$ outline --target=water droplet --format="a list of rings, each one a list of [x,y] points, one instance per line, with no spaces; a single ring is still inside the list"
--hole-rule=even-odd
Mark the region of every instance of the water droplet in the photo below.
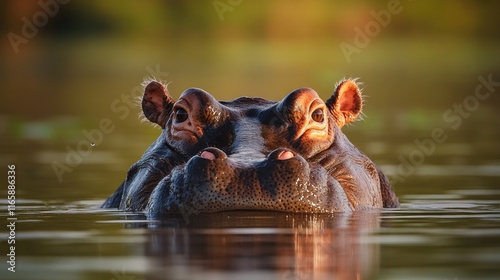
[[[91,145],[93,148],[95,145],[95,143],[92,142]]]

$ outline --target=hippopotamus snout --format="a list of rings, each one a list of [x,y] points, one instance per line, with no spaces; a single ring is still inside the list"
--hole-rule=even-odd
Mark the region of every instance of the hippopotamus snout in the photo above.
[[[309,181],[310,173],[309,163],[300,155],[295,155],[291,150],[284,148],[280,148],[273,151],[261,160],[248,159],[247,161],[242,161],[240,157],[229,156],[221,150],[217,148],[212,147],[205,149],[197,156],[190,159],[186,165],[184,172],[190,174],[189,179],[194,184],[204,182],[208,182],[213,190],[229,191],[238,189],[241,191],[247,188],[253,188],[258,191],[265,192],[276,195],[281,186],[291,187],[300,183]]]
[[[349,209],[348,199],[340,187],[328,182],[326,170],[319,165],[312,168],[308,162],[301,156],[286,148],[278,148],[268,154],[263,160],[242,162],[237,155],[233,158],[221,150],[212,147],[205,149],[198,155],[191,158],[184,167],[173,171],[170,176],[162,181],[152,194],[152,198],[158,196],[167,196],[166,199],[151,199],[147,210],[154,212],[178,212],[185,213],[214,212],[238,209],[243,210],[277,210],[287,212],[332,212],[338,207]],[[153,203],[164,200],[165,204]],[[318,189],[319,184],[324,187]]]

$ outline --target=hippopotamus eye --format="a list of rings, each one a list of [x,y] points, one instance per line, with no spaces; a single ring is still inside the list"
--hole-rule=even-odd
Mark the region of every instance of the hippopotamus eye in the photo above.
[[[315,110],[314,110],[311,116],[314,121],[319,122],[323,122],[324,118],[323,111],[322,109],[317,109]]]
[[[175,112],[175,121],[179,123],[181,123],[188,119],[188,114],[184,109],[180,108],[178,108]]]

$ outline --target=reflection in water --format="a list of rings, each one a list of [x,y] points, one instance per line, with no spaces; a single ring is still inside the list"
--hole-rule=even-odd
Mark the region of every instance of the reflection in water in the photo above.
[[[146,255],[152,258],[151,263],[153,267],[148,271],[151,278],[186,279],[214,277],[230,277],[236,271],[239,276],[244,275],[245,280],[249,277],[279,279],[365,279],[372,274],[378,266],[378,249],[376,245],[363,240],[379,226],[379,213],[366,213],[323,215],[278,213],[270,212],[247,212],[229,212],[194,216],[185,221],[180,217],[167,217],[147,223],[129,223],[126,227],[148,227],[146,247]]]

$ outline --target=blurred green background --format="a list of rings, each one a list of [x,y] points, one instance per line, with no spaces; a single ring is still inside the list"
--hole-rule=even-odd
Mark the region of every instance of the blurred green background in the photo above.
[[[2,140],[2,165],[17,163],[21,194],[28,198],[62,199],[103,198],[117,187],[130,166],[159,134],[159,130],[140,123],[137,115],[141,109],[127,105],[128,97],[140,95],[139,84],[155,72],[158,78],[168,82],[171,95],[176,98],[188,87],[199,87],[211,92],[217,99],[226,100],[245,95],[278,100],[297,87],[312,87],[326,100],[333,91],[336,82],[345,77],[360,77],[366,98],[364,120],[344,129],[352,141],[393,176],[399,163],[399,156],[407,156],[414,148],[414,140],[429,137],[433,128],[440,127],[446,131],[447,142],[437,146],[436,152],[426,158],[424,164],[446,165],[500,164],[498,146],[500,88],[465,118],[457,130],[443,120],[443,113],[475,93],[479,75],[500,82],[500,30],[497,18],[500,1],[298,1],[75,1],[54,5],[55,0],[37,1],[1,1],[0,6],[0,29],[3,41],[0,62],[0,136]],[[71,148],[76,149],[84,131],[98,130],[101,119],[110,119],[115,130],[104,134],[101,142],[59,181],[53,170],[53,162],[64,163]],[[410,179],[398,187],[398,193],[424,192]],[[358,49],[347,58],[340,45],[344,43]],[[26,36],[26,22],[41,23]],[[387,12],[390,5],[397,5],[397,13]],[[367,36],[360,46],[359,29]],[[383,25],[376,18],[389,14]]]

